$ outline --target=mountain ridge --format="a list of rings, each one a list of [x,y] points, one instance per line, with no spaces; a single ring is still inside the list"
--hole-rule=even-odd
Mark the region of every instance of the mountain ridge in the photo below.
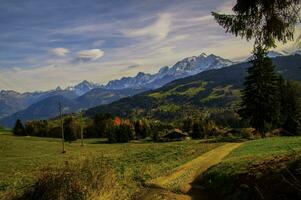
[[[80,110],[87,109],[99,105],[107,104],[125,97],[134,95],[145,90],[126,89],[128,90],[110,90],[102,88],[95,88],[86,93],[85,94],[74,99],[58,94],[53,96],[49,96],[49,97],[37,102],[32,104],[26,108],[22,110],[18,111],[11,115],[5,117],[0,120],[0,124],[1,124],[7,127],[12,127],[17,119],[21,119],[23,121],[36,120],[52,118],[58,116],[58,104],[61,103],[64,108],[64,114],[69,114]]]
[[[135,95],[132,97],[124,98],[110,104],[92,108],[86,111],[87,116],[92,116],[98,113],[109,113],[123,117],[143,117],[148,116],[160,120],[167,120],[171,117],[177,117],[182,114],[183,108],[184,106],[188,110],[187,115],[193,115],[189,110],[216,109],[234,108],[240,100],[240,91],[243,87],[245,77],[250,63],[244,62],[220,69],[216,69],[202,72],[198,74],[184,78],[175,80],[167,84],[160,88]],[[293,55],[276,57],[272,59],[277,71],[287,79],[301,81],[301,55]]]
[[[118,97],[124,97],[124,93],[121,95],[119,94],[120,90],[130,91],[129,95],[131,95],[133,90],[145,90],[158,88],[176,79],[186,77],[200,72],[201,71],[224,67],[234,63],[231,61],[212,54],[208,56],[203,53],[201,55],[189,57],[183,59],[175,64],[171,67],[166,66],[161,68],[157,73],[151,74],[140,72],[135,77],[124,77],[118,80],[113,80],[104,85],[103,85],[85,80],[73,86],[69,86],[63,89],[59,86],[55,89],[44,91],[29,92],[21,93],[11,90],[4,90],[0,91],[0,119],[11,115],[16,112],[24,110],[33,104],[53,96],[60,95],[69,99],[75,99],[86,94],[91,90],[100,88],[108,90],[116,90],[116,97],[111,98],[118,101]],[[87,104],[95,106],[95,104],[90,104],[91,100]],[[103,102],[101,101],[97,100],[94,102]],[[102,101],[107,103],[107,100]]]
[[[128,88],[137,89],[145,88],[150,89],[155,89],[160,87],[171,81],[193,75],[201,72],[207,70],[215,69],[225,67],[234,64],[234,62],[212,54],[211,53],[208,57],[204,52],[198,56],[194,56],[185,58],[180,61],[176,62],[172,67],[165,66],[160,68],[158,72],[154,74],[145,73],[141,72],[137,73],[137,75],[133,77],[124,77],[120,79],[109,81],[107,85],[104,86],[104,88],[111,89],[124,89]]]

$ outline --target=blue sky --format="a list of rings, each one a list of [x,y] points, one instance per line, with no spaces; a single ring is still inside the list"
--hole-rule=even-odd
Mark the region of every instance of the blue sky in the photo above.
[[[248,56],[252,48],[252,44],[228,34],[216,23],[210,14],[211,11],[230,12],[235,0],[140,0],[22,0],[1,0],[0,7],[0,89],[12,89],[20,92],[51,89],[57,86],[65,87],[86,80],[102,83],[124,76],[132,76],[140,71],[152,73],[156,72],[160,67],[173,65],[177,61],[189,56],[198,55],[204,52],[209,54],[213,53],[229,59],[238,60]],[[279,50],[291,48],[292,42],[285,46],[280,45]]]

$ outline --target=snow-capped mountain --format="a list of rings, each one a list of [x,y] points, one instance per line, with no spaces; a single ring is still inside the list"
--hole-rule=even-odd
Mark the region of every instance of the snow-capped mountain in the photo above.
[[[148,74],[140,72],[134,77],[126,77],[116,80],[111,81],[104,87],[108,89],[123,89],[130,88],[134,89],[143,88],[154,89],[160,87],[169,82],[179,78],[183,78],[189,76],[194,75],[203,71],[214,69],[217,69],[235,64],[232,61],[216,56],[212,54],[208,56],[203,53],[198,56],[194,56],[186,58],[178,62],[171,67],[166,66],[161,68],[158,73],[152,74]]]
[[[268,50],[267,57],[272,58],[281,57],[282,56],[286,56],[286,54],[275,51],[269,51]],[[245,60],[247,62],[254,60],[254,56],[252,55]]]
[[[283,56],[285,55],[279,52],[273,51],[269,51],[267,55],[268,57],[273,58]]]
[[[101,87],[100,85],[92,82],[90,82],[86,80],[85,80],[80,83],[74,86],[70,86],[66,88],[66,90],[73,91],[75,92],[77,96],[80,96],[88,92],[93,89]]]

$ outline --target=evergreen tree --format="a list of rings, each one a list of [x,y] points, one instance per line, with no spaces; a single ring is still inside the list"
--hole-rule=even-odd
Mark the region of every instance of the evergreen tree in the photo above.
[[[81,128],[79,123],[78,123],[74,117],[68,117],[68,118],[64,120],[64,126],[63,124],[64,129],[64,133],[65,141],[71,142],[77,140],[80,134],[80,128]]]
[[[108,142],[111,143],[117,143],[117,141],[116,128],[119,128],[117,127],[113,127],[109,130],[108,135]]]
[[[212,13],[215,18],[219,24],[229,32],[237,36],[239,36],[248,40],[255,39],[255,46],[259,45],[267,48],[276,47],[276,40],[285,43],[289,40],[292,41],[294,38],[294,34],[295,26],[298,22],[299,17],[300,5],[301,0],[237,0],[236,4],[232,9],[234,13],[229,15],[225,14],[221,14],[214,12]]]
[[[114,117],[109,114],[97,114],[94,118],[94,134],[101,138],[108,137],[108,132],[109,132],[113,122],[113,118]]]
[[[249,119],[251,125],[259,131],[263,137],[265,131],[280,123],[280,98],[277,99],[279,87],[277,89],[276,76],[272,62],[266,55],[267,50],[272,47],[276,47],[276,40],[285,43],[290,40],[294,40],[294,32],[299,16],[300,4],[301,0],[251,0],[238,0],[233,9],[234,14],[228,15],[224,14],[212,13],[218,23],[229,32],[235,35],[249,40],[254,39],[254,58],[253,65],[248,71],[248,75],[245,82],[246,87],[243,91],[243,99],[242,108],[240,112],[244,119]]]
[[[282,124],[284,129],[294,135],[298,134],[300,132],[301,126],[301,85],[299,82],[295,81],[287,81],[282,84],[282,103],[281,105],[282,109],[282,116],[283,122]]]
[[[280,97],[278,83],[279,77],[275,71],[274,66],[271,59],[266,56],[265,50],[260,47],[258,47],[255,52],[255,60],[252,60],[253,66],[248,69],[248,75],[245,81],[245,88],[242,92],[242,103],[240,113],[243,118],[250,121],[250,125],[258,131],[264,136],[264,133],[279,124],[280,116]]]
[[[13,133],[18,136],[22,136],[26,135],[25,132],[25,130],[24,125],[23,125],[21,120],[19,119],[17,119],[15,125],[13,129]]]

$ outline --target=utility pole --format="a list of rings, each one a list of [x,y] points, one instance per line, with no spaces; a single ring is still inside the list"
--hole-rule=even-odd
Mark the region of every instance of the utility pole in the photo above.
[[[83,118],[83,113],[84,112],[80,111],[80,118],[81,128],[80,126],[81,130],[80,129],[81,137],[81,146],[85,145],[84,144],[83,137],[83,125],[84,127],[83,123],[84,125]]]
[[[62,153],[63,153],[67,152],[65,150],[64,139],[65,141],[64,136],[64,132],[63,121],[62,110],[62,106],[60,102],[59,103],[58,107],[59,106],[60,119],[61,123],[61,128],[62,142]]]

